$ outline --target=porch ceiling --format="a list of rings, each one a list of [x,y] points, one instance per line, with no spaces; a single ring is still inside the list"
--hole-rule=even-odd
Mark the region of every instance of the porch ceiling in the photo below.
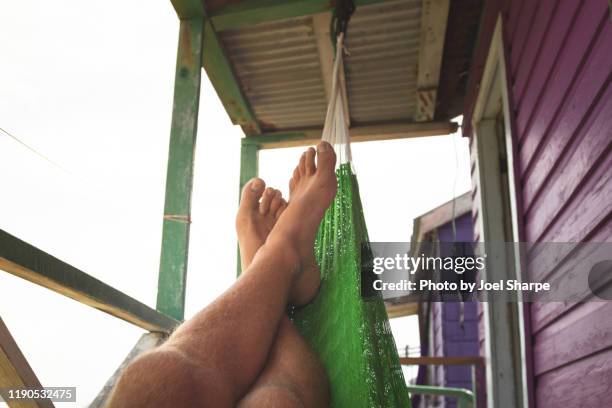
[[[346,44],[349,55],[345,58],[344,89],[347,97],[351,128],[361,128],[376,125],[403,125],[424,122],[440,122],[441,133],[454,130],[447,122],[462,101],[469,62],[473,47],[470,40],[477,30],[482,0],[471,0],[463,8],[461,0],[356,0],[357,9],[350,22]],[[226,62],[226,69],[218,68],[216,59],[205,59],[205,67],[230,117],[244,128],[246,135],[265,134],[294,134],[323,128],[331,77],[333,49],[329,34],[332,1],[310,0],[283,1],[277,0],[205,0],[209,28],[205,35],[213,35]],[[239,95],[230,99],[226,96],[227,80],[219,81],[220,73],[229,74]],[[212,43],[205,38],[205,45]]]

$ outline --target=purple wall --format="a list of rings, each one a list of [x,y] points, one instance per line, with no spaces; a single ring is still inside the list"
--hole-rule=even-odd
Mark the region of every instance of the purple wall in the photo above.
[[[513,126],[513,136],[517,145],[524,237],[528,242],[612,242],[612,72],[612,26],[608,0],[516,0],[488,2],[479,46],[473,65],[465,111],[468,120],[475,100],[476,84],[483,66],[497,12],[503,12]],[[530,306],[531,342],[533,354],[534,395],[537,408],[560,407],[597,407],[610,406],[610,389],[612,381],[612,305],[608,303],[545,303]],[[532,252],[528,260],[528,272],[533,280],[553,278],[564,260],[548,260]],[[469,126],[463,130],[469,135]]]
[[[510,76],[514,103],[516,137],[518,141],[525,237],[530,242],[612,241],[612,224],[610,217],[612,210],[612,96],[612,27],[608,2],[604,0],[524,1],[510,1],[506,15],[506,39],[508,44]],[[559,304],[534,304],[531,308],[532,340],[534,360],[535,396],[537,408],[564,406],[597,407],[610,406],[609,390],[612,385],[612,306],[605,303]],[[529,273],[536,278],[553,277],[558,266],[540,260],[536,253],[529,258]]]
[[[430,332],[433,345],[432,356],[475,356],[479,354],[478,331],[478,319],[476,302],[467,302],[463,304],[463,311],[461,311],[461,304],[456,302],[437,302],[432,304]],[[471,371],[469,366],[437,366],[434,370],[434,377],[435,385],[472,389]],[[469,213],[457,218],[455,223],[456,235],[456,242],[471,242],[473,235],[473,226],[471,216]],[[451,222],[437,228],[438,236],[441,242],[453,242],[453,234]],[[456,399],[447,397],[445,406],[449,408],[456,408]],[[461,322],[461,313],[464,317]],[[442,252],[443,256],[449,255]],[[447,248],[442,247],[443,251]]]

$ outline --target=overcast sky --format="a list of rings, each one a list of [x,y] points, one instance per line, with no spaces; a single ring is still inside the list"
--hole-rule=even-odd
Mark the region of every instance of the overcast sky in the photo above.
[[[176,50],[179,23],[169,1],[80,1],[76,0],[18,1],[0,0],[0,126],[46,157],[40,157],[0,131],[0,228],[73,265],[153,307],[155,303]],[[77,386],[78,407],[90,402],[142,333],[141,329],[0,271],[0,313],[44,386]],[[353,150],[370,236],[373,241],[409,241],[413,218],[470,189],[467,141],[456,135],[408,140],[355,144]],[[187,316],[193,315],[230,285],[235,275],[236,250],[234,220],[238,194],[240,128],[232,126],[207,78],[203,77],[194,186],[187,305]],[[289,175],[302,149],[264,151],[260,155],[260,175],[270,184],[286,192]],[[414,319],[395,323],[398,345],[419,344]]]

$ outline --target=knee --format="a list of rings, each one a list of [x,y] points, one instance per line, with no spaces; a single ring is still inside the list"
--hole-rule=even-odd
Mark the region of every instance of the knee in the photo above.
[[[171,350],[160,348],[142,355],[129,364],[123,371],[109,399],[107,407],[117,408],[128,407],[143,407],[156,406],[160,407],[187,406],[190,400],[194,395],[194,386],[191,373],[187,363],[181,355]]]

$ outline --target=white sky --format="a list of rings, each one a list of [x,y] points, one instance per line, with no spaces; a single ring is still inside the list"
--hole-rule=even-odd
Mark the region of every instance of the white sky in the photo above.
[[[56,0],[49,2],[0,0],[0,126],[60,165],[51,164],[0,132],[0,228],[73,265],[154,308],[160,247],[166,163],[170,125],[178,23],[170,2]],[[78,407],[90,402],[143,332],[129,324],[0,271],[0,313],[44,386],[77,386]],[[370,236],[373,241],[409,241],[414,217],[470,189],[467,140],[455,136],[356,144],[352,147]],[[236,252],[234,218],[238,195],[240,128],[232,126],[207,78],[203,80],[194,186],[187,305],[187,316],[193,315],[230,285],[235,275]],[[260,155],[260,174],[268,183],[286,192],[288,177],[302,149],[264,151]],[[398,346],[419,344],[414,318],[394,323]]]

